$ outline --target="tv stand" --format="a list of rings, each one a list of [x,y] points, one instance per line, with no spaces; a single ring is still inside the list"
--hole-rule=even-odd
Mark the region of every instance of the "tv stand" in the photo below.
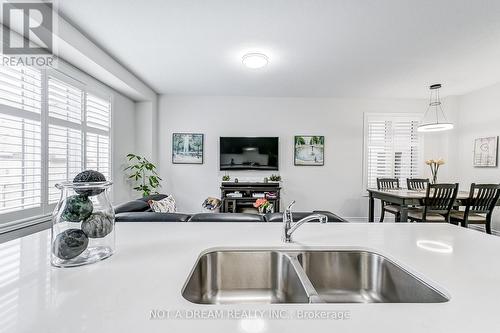
[[[276,182],[270,182],[266,183],[262,182],[222,182],[220,189],[221,189],[221,196],[222,204],[221,211],[225,213],[237,213],[246,208],[253,208],[253,203],[260,198],[253,195],[268,193],[274,193],[273,197],[269,194],[264,197],[273,204],[275,213],[280,211],[280,189],[281,191],[280,183]],[[231,194],[236,192],[240,192],[241,196],[235,196]]]

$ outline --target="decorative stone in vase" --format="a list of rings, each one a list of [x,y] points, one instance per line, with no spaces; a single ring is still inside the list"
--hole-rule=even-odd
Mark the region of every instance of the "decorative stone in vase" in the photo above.
[[[64,259],[71,259],[76,257],[82,253],[88,246],[89,240],[86,234],[82,230],[78,229],[68,229],[57,235],[53,242],[52,247],[53,254],[59,258]]]
[[[93,208],[93,204],[86,195],[74,195],[67,198],[65,207],[62,214],[62,218],[70,222],[79,222],[84,220],[88,218],[92,214]]]
[[[113,229],[113,221],[109,217],[102,213],[93,213],[89,218],[82,222],[82,226],[81,227],[84,233],[90,238],[102,238],[109,234]]]
[[[76,183],[90,183],[105,182],[106,180],[105,176],[101,173],[97,171],[91,170],[85,170],[74,177],[73,182]],[[75,189],[75,191],[79,194],[90,196],[97,195],[104,191],[103,189],[95,189],[89,190]]]
[[[103,175],[92,171],[86,171],[75,178],[75,182],[66,182],[55,185],[61,192],[61,197],[53,213],[52,220],[52,265],[59,267],[67,267],[78,266],[93,263],[107,258],[115,252],[115,244],[114,211],[110,201],[108,193],[112,183],[105,181],[88,181],[93,179],[98,180],[103,179]]]

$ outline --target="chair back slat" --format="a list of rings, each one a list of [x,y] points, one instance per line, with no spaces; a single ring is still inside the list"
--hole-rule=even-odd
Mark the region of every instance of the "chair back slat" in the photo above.
[[[477,184],[473,183],[471,185],[469,197],[467,205],[466,210],[471,213],[484,213],[489,214],[494,208],[500,196],[500,184]]]
[[[377,178],[377,189],[379,190],[396,189],[400,189],[399,179],[397,178]]]
[[[455,201],[458,193],[458,183],[454,184],[428,184],[426,192],[426,197],[424,200],[424,217],[430,212],[442,214],[448,216]]]
[[[427,186],[429,183],[429,179],[425,178],[407,178],[407,188],[410,190],[426,190]]]

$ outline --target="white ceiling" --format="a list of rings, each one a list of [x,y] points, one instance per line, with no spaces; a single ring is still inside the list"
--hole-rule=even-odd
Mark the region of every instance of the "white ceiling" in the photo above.
[[[500,0],[221,0],[84,0],[63,0],[58,2],[62,15],[159,93],[190,95],[234,95],[257,96],[422,98],[428,95],[427,85],[438,82],[443,83],[442,95],[462,94],[500,81]],[[262,70],[248,70],[241,65],[241,55],[246,51],[262,51],[270,57],[270,65]]]

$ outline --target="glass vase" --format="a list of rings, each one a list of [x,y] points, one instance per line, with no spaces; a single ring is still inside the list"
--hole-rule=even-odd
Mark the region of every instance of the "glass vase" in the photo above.
[[[59,201],[55,208],[52,216],[51,259],[52,265],[59,267],[71,267],[94,263],[107,258],[115,252],[115,222],[114,211],[109,198],[109,190],[112,184],[111,182],[83,183],[66,182],[55,185],[62,192]]]

